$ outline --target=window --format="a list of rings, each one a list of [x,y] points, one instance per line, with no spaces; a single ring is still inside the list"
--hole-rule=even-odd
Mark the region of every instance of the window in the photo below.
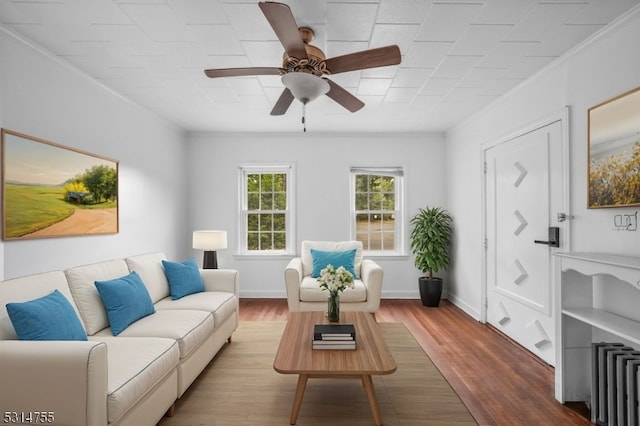
[[[292,199],[293,167],[289,165],[275,165],[273,166],[240,166],[240,172],[241,200],[239,232],[241,240],[239,245],[241,253],[248,254],[282,254],[292,252],[294,238],[292,222],[293,224]]]
[[[352,238],[362,242],[364,251],[379,253],[402,254],[403,250],[403,241],[402,234],[403,224],[402,197],[403,169],[399,167],[380,168],[354,167],[351,171],[351,210],[352,214],[351,229]]]

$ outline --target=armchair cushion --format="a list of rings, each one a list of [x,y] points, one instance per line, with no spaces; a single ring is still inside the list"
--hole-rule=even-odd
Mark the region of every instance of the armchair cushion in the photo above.
[[[355,271],[355,263],[356,249],[354,249],[343,251],[327,251],[311,248],[310,250],[313,266],[311,277],[315,278],[319,278],[323,269],[330,264],[336,269],[341,266],[351,273],[354,279],[358,279],[359,278]]]
[[[311,276],[313,271],[313,259],[311,253],[311,249],[326,251],[346,251],[354,249],[356,250],[354,261],[354,270],[357,276],[361,276],[361,266],[363,258],[362,247],[362,242],[358,241],[302,241],[301,248],[301,252],[300,256],[302,261],[302,268],[303,276]]]
[[[326,302],[328,297],[328,292],[320,288],[317,279],[309,276],[303,278],[302,282],[300,285],[300,302]],[[345,303],[356,302],[365,302],[367,299],[367,289],[361,280],[354,280],[354,287],[345,289],[344,291],[340,293],[340,301]]]

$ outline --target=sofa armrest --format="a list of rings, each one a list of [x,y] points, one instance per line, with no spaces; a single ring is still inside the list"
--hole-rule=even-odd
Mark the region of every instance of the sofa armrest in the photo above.
[[[14,412],[19,413],[33,413],[38,412],[41,417],[45,411],[46,423],[70,425],[107,425],[107,349],[105,343],[90,341],[36,341],[2,340],[0,346],[2,357],[0,364],[0,413]],[[29,423],[36,422],[33,418]]]
[[[299,306],[300,304],[300,287],[303,277],[303,269],[301,257],[296,257],[291,259],[285,269],[285,282],[289,312],[295,312],[300,310]]]
[[[229,269],[199,269],[204,282],[205,291],[220,291],[232,293],[239,297],[239,275],[237,270]]]
[[[370,259],[364,259],[361,266],[361,279],[367,290],[367,312],[376,312],[379,308],[381,296],[381,291],[384,273],[383,269],[374,261]]]

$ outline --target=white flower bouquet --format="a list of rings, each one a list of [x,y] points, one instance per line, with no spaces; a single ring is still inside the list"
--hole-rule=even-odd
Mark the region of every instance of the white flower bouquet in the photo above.
[[[327,290],[332,294],[336,294],[343,291],[347,288],[354,288],[354,276],[342,266],[338,267],[337,269],[333,267],[334,266],[330,264],[320,271],[320,276],[318,280],[319,285],[322,289]]]

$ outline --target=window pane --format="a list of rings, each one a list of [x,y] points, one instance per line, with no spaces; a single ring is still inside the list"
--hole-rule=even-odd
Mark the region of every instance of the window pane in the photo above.
[[[257,214],[248,214],[247,219],[247,230],[250,232],[255,232],[259,230],[259,215]]]
[[[356,240],[362,242],[363,246],[363,250],[370,250],[368,238],[368,234],[364,233],[357,233],[356,236]]]
[[[259,209],[259,194],[257,193],[251,193],[247,194],[247,208],[250,210],[255,210]]]
[[[275,231],[285,232],[286,230],[286,215],[284,214],[274,214],[272,215],[273,219],[273,225],[272,229]]]
[[[273,208],[273,194],[270,192],[266,193],[262,193],[260,199],[261,197],[261,202],[260,209],[263,210],[272,210]]]
[[[360,193],[356,192],[355,197],[355,209],[358,210],[364,210],[368,209],[368,194],[366,193]]]
[[[254,232],[251,232],[247,234],[247,249],[250,250],[259,250],[259,234]]]
[[[286,191],[286,174],[276,174],[278,175],[274,175],[274,183],[273,190],[276,191]]]
[[[266,232],[260,234],[260,249],[263,250],[271,250],[273,249],[272,242],[272,233],[266,233]]]
[[[368,177],[367,175],[363,175],[359,174],[361,175],[356,175],[355,180],[355,191],[356,193],[361,192],[367,192],[368,190]]]
[[[372,193],[371,196],[369,209],[372,210],[381,210],[382,208],[382,195],[379,193]]]
[[[378,191],[380,190],[379,185],[379,178],[376,176],[372,175],[368,175],[368,190],[371,192]]]
[[[286,208],[286,193],[282,192],[278,192],[274,194],[274,202],[273,209],[276,210],[285,210]]]
[[[386,210],[395,210],[395,195],[392,193],[385,193],[383,196],[383,209]]]
[[[261,185],[260,190],[263,192],[269,192],[273,191],[273,175],[271,174],[261,174]]]
[[[283,232],[278,232],[274,233],[274,249],[278,250],[282,250],[286,249],[286,234]]]
[[[260,230],[263,231],[271,231],[272,229],[272,215],[270,214],[260,214]]]
[[[393,232],[384,232],[382,235],[382,249],[387,250],[395,250],[395,233]]]
[[[384,192],[394,192],[395,184],[395,178],[393,177],[388,177],[384,176],[386,177],[382,177],[381,186],[381,190]]]
[[[260,175],[256,174],[248,174],[247,177],[247,191],[250,192],[259,192]]]

